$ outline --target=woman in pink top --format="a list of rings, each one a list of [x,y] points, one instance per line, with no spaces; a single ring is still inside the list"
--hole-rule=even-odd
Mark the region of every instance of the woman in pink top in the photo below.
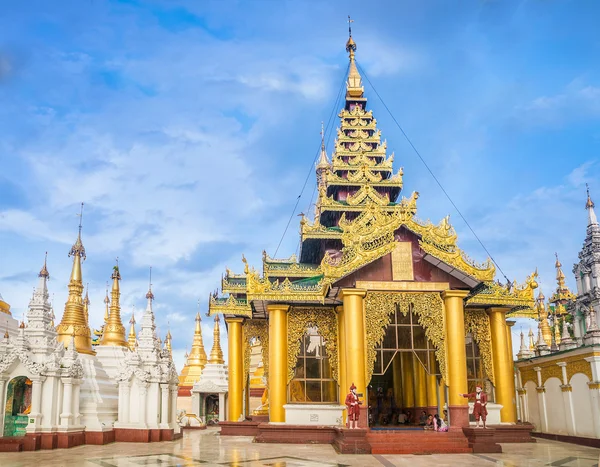
[[[434,426],[434,430],[438,432],[446,432],[448,431],[448,427],[444,421],[440,418],[438,414],[435,414],[433,422]]]

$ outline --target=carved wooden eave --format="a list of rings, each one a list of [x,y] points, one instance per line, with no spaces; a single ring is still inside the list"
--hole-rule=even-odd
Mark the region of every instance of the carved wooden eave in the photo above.
[[[523,285],[514,284],[510,287],[498,283],[493,281],[486,282],[476,289],[466,300],[466,307],[500,307],[511,309],[507,316],[517,317],[537,318],[537,312],[535,306],[534,290],[538,285],[536,279],[538,275],[536,271],[529,276]]]
[[[232,315],[239,316],[252,317],[252,309],[248,300],[236,298],[233,294],[226,298],[219,298],[211,295],[209,301],[209,316],[216,314]]]

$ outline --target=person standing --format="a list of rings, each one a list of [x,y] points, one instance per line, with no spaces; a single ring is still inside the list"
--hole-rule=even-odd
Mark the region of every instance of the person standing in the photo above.
[[[475,393],[464,394],[460,394],[460,396],[471,399],[474,399],[474,404],[473,415],[477,423],[476,427],[479,428],[480,426],[480,419],[483,423],[483,427],[485,430],[486,426],[487,408],[486,408],[488,400],[487,394],[483,392],[481,386],[477,385]]]

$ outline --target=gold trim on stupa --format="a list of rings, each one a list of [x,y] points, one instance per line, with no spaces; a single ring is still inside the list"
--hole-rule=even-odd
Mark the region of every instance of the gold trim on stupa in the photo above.
[[[220,342],[220,338],[219,315],[215,315],[214,321],[214,325],[213,336],[214,337],[213,344],[208,362],[212,364],[224,364],[223,352],[221,348]]]
[[[91,332],[87,320],[86,321],[82,295],[83,289],[81,261],[86,259],[86,255],[85,248],[81,240],[83,203],[82,202],[78,236],[69,253],[69,257],[73,257],[73,264],[70,279],[68,286],[69,292],[61,322],[57,327],[57,340],[63,344],[67,348],[73,335],[76,349],[79,353],[95,354],[92,348]]]
[[[111,277],[113,281],[111,292],[111,297],[110,312],[107,323],[105,324],[100,345],[117,346],[128,347],[125,328],[123,325],[120,314],[120,289],[119,282],[121,279],[118,263],[113,268],[113,273]]]

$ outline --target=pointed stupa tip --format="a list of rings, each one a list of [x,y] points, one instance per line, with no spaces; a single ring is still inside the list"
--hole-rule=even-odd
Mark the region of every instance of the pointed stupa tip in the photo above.
[[[100,343],[103,346],[116,346],[127,347],[128,343],[126,337],[126,332],[121,319],[120,294],[120,290],[119,281],[122,279],[119,271],[118,257],[111,276],[113,280],[111,291],[111,297],[110,312],[102,336]]]
[[[152,291],[152,283],[151,279],[152,271],[152,267],[150,267],[149,270],[150,270],[149,277],[149,287],[148,291],[146,295],[146,299],[150,300],[154,300],[154,295]]]
[[[594,209],[595,205],[591,198],[588,184],[586,182],[587,199],[586,204],[586,208],[588,211],[588,225],[591,225],[598,224],[597,218]]]
[[[45,277],[48,281],[50,278],[50,276],[47,267],[47,259],[48,253],[46,252],[43,266],[38,275],[38,277]]]
[[[86,291],[85,296],[83,300],[84,305],[88,305],[90,304],[89,293],[89,283],[86,283]]]
[[[324,133],[323,122],[321,122],[321,150],[318,162],[316,168],[319,169],[327,169],[329,166],[329,162],[326,151],[325,146]]]
[[[223,352],[221,348],[220,341],[220,329],[219,324],[220,320],[219,315],[215,315],[214,321],[213,340],[213,345],[208,362],[212,364],[224,364]]]
[[[349,37],[346,43],[346,50],[349,54],[349,66],[347,84],[347,97],[359,98],[364,96],[364,90],[361,77],[358,71],[355,59],[355,53],[357,49],[356,43],[352,37],[351,24],[353,21],[348,15]]]
[[[69,257],[74,256],[78,256],[85,260],[86,258],[86,254],[84,245],[83,245],[81,237],[82,227],[83,209],[84,203],[81,203],[81,210],[79,215],[80,219],[78,231],[78,236],[76,241],[73,245],[69,253]]]
[[[555,268],[557,268],[557,269],[562,267],[562,265],[559,260],[557,252],[555,252],[556,261],[555,264]]]

